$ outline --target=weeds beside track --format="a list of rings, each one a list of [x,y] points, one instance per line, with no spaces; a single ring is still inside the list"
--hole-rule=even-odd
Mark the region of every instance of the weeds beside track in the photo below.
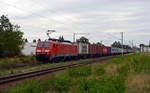
[[[117,56],[109,56],[105,57],[102,57],[100,61],[100,59],[97,59],[85,62],[76,63],[62,66],[60,66],[48,69],[33,71],[24,73],[12,75],[8,76],[0,77],[0,85],[14,81],[15,81],[31,77],[42,75],[58,71],[63,70],[69,67],[83,65],[90,64],[98,62],[102,62],[110,59],[115,57]]]

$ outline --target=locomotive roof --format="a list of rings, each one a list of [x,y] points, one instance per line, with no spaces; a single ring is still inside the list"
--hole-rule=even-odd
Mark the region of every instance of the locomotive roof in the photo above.
[[[71,41],[67,40],[62,40],[64,41],[57,39],[49,38],[48,41],[44,41],[47,42],[52,41],[62,44],[71,44],[69,45],[73,44]]]
[[[64,40],[54,39],[51,38],[47,40],[52,41],[65,42],[72,43],[72,42],[68,40]]]

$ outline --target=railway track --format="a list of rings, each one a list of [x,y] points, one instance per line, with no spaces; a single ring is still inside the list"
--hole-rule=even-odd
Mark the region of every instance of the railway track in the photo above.
[[[78,66],[83,65],[90,64],[98,62],[103,62],[116,57],[117,56],[106,56],[108,57],[103,57],[99,59],[97,59],[90,61],[83,62],[71,64],[62,66],[60,66],[52,68],[40,70],[34,71],[23,73],[12,75],[1,77],[0,78],[0,85],[2,85],[6,83],[9,83],[14,81],[21,80],[27,78],[38,76],[42,75],[47,74],[58,71],[63,70],[69,67]]]

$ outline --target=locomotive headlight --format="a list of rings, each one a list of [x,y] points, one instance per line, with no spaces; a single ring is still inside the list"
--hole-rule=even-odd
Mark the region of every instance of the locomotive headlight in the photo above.
[[[49,52],[49,50],[45,50],[45,52]]]
[[[37,52],[37,55],[41,53]]]
[[[41,50],[37,50],[37,52],[41,52]]]

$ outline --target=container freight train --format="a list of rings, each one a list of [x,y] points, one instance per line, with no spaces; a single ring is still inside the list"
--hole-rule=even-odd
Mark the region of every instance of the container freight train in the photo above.
[[[36,59],[39,61],[48,61],[52,62],[54,60],[68,60],[82,58],[98,57],[102,56],[117,55],[122,53],[122,50],[119,48],[112,47],[102,46],[95,44],[91,44],[79,43],[75,44],[70,42],[71,41],[61,41],[56,39],[52,39],[48,41],[42,41],[38,42],[36,49]],[[132,52],[132,50],[130,50],[124,49],[124,54]]]

